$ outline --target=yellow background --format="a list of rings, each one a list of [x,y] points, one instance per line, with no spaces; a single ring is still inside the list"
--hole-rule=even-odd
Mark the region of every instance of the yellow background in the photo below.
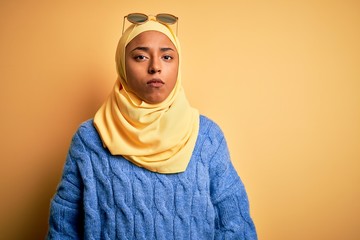
[[[158,13],[169,12],[179,16],[179,35],[183,51],[183,78],[188,98],[201,112],[215,120],[225,132],[233,161],[247,188],[251,206],[251,211],[260,239],[269,240],[338,239],[351,240],[360,239],[360,30],[360,2],[355,0],[300,1],[262,0],[183,1],[113,0],[102,1],[88,0],[37,1],[1,0],[0,5],[0,155],[0,239],[43,239],[47,229],[49,201],[56,189],[70,141],[80,123],[92,117],[111,89],[116,77],[114,54],[121,31],[123,16],[130,12]]]

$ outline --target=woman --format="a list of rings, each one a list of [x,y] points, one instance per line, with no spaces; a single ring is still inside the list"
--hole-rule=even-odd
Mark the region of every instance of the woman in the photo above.
[[[116,56],[118,79],[110,96],[92,119],[82,124],[74,136],[68,155],[61,182],[51,204],[48,239],[217,239],[257,239],[255,227],[249,213],[249,205],[245,189],[231,162],[223,134],[218,126],[189,105],[182,87],[180,70],[181,62],[181,53],[178,39],[167,23],[174,23],[178,18],[165,14],[174,21],[165,23],[163,14],[143,20],[135,19],[144,15],[127,15],[127,19],[133,23],[123,34],[118,45]]]

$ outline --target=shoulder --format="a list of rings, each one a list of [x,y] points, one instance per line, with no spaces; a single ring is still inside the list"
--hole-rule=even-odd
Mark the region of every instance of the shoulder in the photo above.
[[[102,143],[99,134],[98,134],[96,129],[93,124],[93,119],[90,119],[86,121],[82,123],[81,123],[74,135],[72,141],[71,145],[71,149],[74,150],[83,152],[87,149],[95,149],[102,148]]]
[[[216,122],[209,118],[203,115],[200,115],[200,124],[199,133],[198,137],[197,150],[200,154],[202,159],[211,159],[214,154],[220,149],[218,148],[223,148],[227,149],[226,142],[223,132],[220,127]]]
[[[220,127],[216,122],[209,118],[203,115],[200,115],[200,120],[199,135],[206,138],[213,140],[221,140],[225,137],[224,136],[223,132]]]
[[[98,135],[95,127],[93,123],[93,119],[90,119],[86,121],[82,123],[81,123],[76,133],[77,134],[79,134],[82,138],[86,139],[91,138],[98,137]]]

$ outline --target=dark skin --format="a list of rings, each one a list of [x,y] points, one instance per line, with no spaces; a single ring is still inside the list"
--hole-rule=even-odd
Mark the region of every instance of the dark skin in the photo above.
[[[158,104],[165,100],[169,95],[173,89],[177,81],[179,62],[179,57],[176,48],[169,38],[163,33],[156,31],[145,31],[130,41],[126,47],[125,54],[125,61],[127,81],[129,91],[133,93],[142,100],[151,104]]]

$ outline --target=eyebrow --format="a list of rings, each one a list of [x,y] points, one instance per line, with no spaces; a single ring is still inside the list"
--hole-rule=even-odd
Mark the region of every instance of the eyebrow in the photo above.
[[[132,52],[138,50],[144,51],[147,52],[151,49],[148,47],[144,47],[141,46],[137,47],[130,51]],[[172,48],[168,47],[167,47],[160,48],[160,51],[163,52],[170,51],[174,51],[174,52],[176,51]]]

